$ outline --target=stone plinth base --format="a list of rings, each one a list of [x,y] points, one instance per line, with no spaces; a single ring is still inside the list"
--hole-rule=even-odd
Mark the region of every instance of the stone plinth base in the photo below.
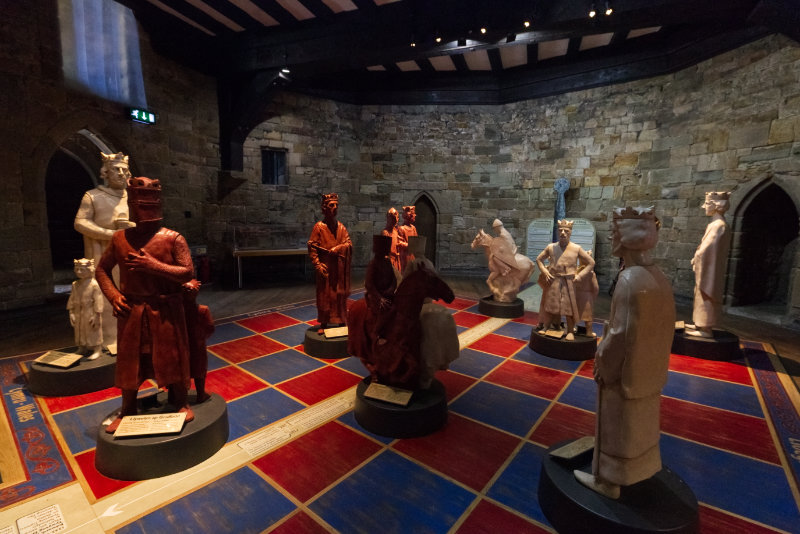
[[[319,327],[312,327],[306,330],[305,334],[304,345],[303,343],[305,353],[313,357],[325,359],[345,358],[349,356],[347,349],[348,337],[327,338],[322,334],[318,333]]]
[[[553,358],[563,360],[579,361],[588,360],[594,358],[597,346],[597,338],[579,334],[575,334],[575,339],[570,341],[563,338],[559,339],[552,338],[539,333],[533,327],[529,344],[531,349],[540,354]]]
[[[185,424],[180,433],[151,436],[116,438],[105,431],[105,426],[101,425],[98,431],[95,464],[98,471],[108,477],[123,480],[142,480],[170,475],[189,468],[209,458],[226,443],[229,431],[226,404],[223,398],[216,394],[212,394],[211,398],[200,404],[192,404],[194,393],[190,397],[190,403],[195,416],[194,420]],[[160,392],[155,402],[143,402],[150,407],[139,406],[139,415],[148,415],[172,412],[173,408],[166,405],[166,392]],[[113,420],[116,414],[108,416]]]
[[[75,365],[69,368],[62,368],[31,362],[28,372],[28,390],[32,393],[44,396],[69,396],[94,392],[114,386],[116,363],[116,358],[103,351],[96,360],[88,360],[84,357]]]
[[[445,425],[447,418],[447,405],[445,388],[442,383],[434,379],[429,389],[415,391],[408,405],[401,406],[365,397],[364,393],[371,382],[371,378],[367,377],[361,381],[357,387],[354,413],[356,421],[365,429],[375,434],[388,437],[401,438],[419,437],[432,433]]]
[[[478,309],[481,314],[497,318],[516,318],[524,315],[524,302],[518,298],[511,302],[501,302],[494,300],[494,296],[488,296],[480,299]]]
[[[561,534],[647,534],[656,533],[687,534],[699,532],[698,502],[692,491],[681,478],[665,467],[651,478],[633,485],[621,488],[620,499],[613,500],[601,495],[579,483],[573,473],[574,468],[591,473],[591,450],[568,461],[546,455],[543,462],[538,491],[538,499],[543,512],[556,530]],[[550,450],[560,447],[564,443],[554,446]]]
[[[683,329],[679,329],[675,331],[671,352],[677,354],[685,355],[707,360],[726,361],[737,359],[742,357],[739,342],[739,338],[735,335],[724,330],[713,329],[713,338],[706,338],[687,335]]]

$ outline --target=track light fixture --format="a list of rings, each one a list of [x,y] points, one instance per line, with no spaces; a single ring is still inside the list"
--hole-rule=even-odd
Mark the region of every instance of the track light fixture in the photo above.
[[[480,29],[480,33],[482,34],[486,34],[487,32],[487,28],[483,26]]]
[[[416,47],[416,43],[414,35],[412,34],[410,41],[410,46],[412,47]]]
[[[595,17],[597,13],[595,4],[593,1],[592,3],[588,14],[590,18],[594,18]]]
[[[529,17],[525,17],[523,20],[523,27],[525,28],[529,28],[531,24],[531,18]]]
[[[437,28],[436,31],[434,33],[434,39],[437,44],[441,43],[443,39],[442,38],[441,34]]]
[[[606,0],[605,3],[605,9],[604,13],[606,16],[610,16],[613,12],[613,9],[611,5],[610,1]]]

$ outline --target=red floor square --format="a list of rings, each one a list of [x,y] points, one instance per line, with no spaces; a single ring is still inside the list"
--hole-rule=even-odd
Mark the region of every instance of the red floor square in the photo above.
[[[482,499],[457,531],[458,534],[489,534],[504,533],[527,534],[545,534],[551,532],[486,500]]]
[[[732,362],[708,360],[681,355],[672,354],[670,358],[670,370],[675,371],[694,374],[700,376],[727,381],[750,386],[752,382],[747,366]]]
[[[491,428],[452,413],[450,413],[445,427],[430,435],[418,438],[404,439],[392,445],[394,449],[408,455],[477,491],[481,491],[507,459],[520,442],[519,438]]]
[[[668,397],[661,396],[661,431],[702,443],[780,465],[780,460],[766,421],[760,418]]]
[[[363,378],[332,366],[326,366],[319,369],[285,382],[275,387],[308,405],[314,404],[357,384]]]
[[[538,313],[529,311],[525,311],[523,316],[512,320],[514,322],[521,323],[530,325],[534,326],[538,324],[539,320],[538,317]]]
[[[700,504],[698,508],[699,514],[700,532],[704,534],[725,534],[736,533],[759,534],[774,534],[778,531],[751,522],[747,520]]]
[[[572,440],[585,436],[593,436],[595,432],[595,414],[570,406],[556,403],[537,426],[531,436],[532,441],[545,447],[549,447],[562,441]]]
[[[527,345],[526,341],[512,338],[495,334],[488,334],[470,345],[470,349],[478,350],[503,357],[510,357],[523,347]]]
[[[232,363],[238,363],[283,350],[288,348],[282,344],[261,335],[255,335],[214,345],[207,347],[210,351]]]
[[[564,372],[513,360],[507,360],[489,374],[484,380],[496,384],[548,399],[553,399],[563,388],[572,375]]]
[[[455,313],[454,312],[453,317],[456,325],[462,327],[471,328],[487,320],[489,317],[482,315],[464,311],[459,311]]]
[[[91,449],[74,457],[86,481],[94,496],[98,500],[135,483],[135,481],[125,481],[113,479],[105,476],[98,472],[95,466],[95,449]]]
[[[300,323],[300,321],[282,314],[276,312],[237,321],[238,324],[254,331],[258,333],[262,333]]]
[[[64,397],[41,397],[51,414],[58,413],[67,410],[106,400],[120,396],[120,391],[116,386],[98,391],[84,394]]]
[[[329,530],[318,523],[304,512],[300,511],[270,531],[273,534],[328,534]]]
[[[448,403],[477,381],[475,378],[449,371],[437,371],[435,377],[445,386],[446,392],[446,399]]]
[[[264,382],[250,374],[234,366],[227,366],[207,373],[206,380],[206,390],[211,393],[216,393],[223,397],[227,403],[242,396],[267,388],[269,386]]]
[[[332,421],[306,434],[253,462],[255,466],[279,484],[300,501],[305,502],[353,469],[380,450],[382,446],[338,422]]]
[[[438,303],[448,308],[456,310],[462,310],[470,307],[475,305],[477,301],[466,299],[456,297],[451,303],[447,303],[442,300],[435,301]]]
[[[579,369],[576,375],[588,378],[594,380],[594,360],[593,358],[589,360],[585,360]]]

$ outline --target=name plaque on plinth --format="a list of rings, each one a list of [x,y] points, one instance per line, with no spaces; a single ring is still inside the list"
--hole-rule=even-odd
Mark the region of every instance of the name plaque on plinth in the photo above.
[[[62,368],[66,368],[70,367],[79,361],[83,356],[80,354],[69,353],[53,350],[51,350],[38,357],[34,361],[41,364]]]
[[[364,392],[364,396],[370,398],[402,406],[407,406],[413,394],[413,391],[372,382],[366,389]]]
[[[182,430],[186,416],[186,412],[179,412],[175,413],[128,416],[123,417],[123,418],[114,434],[114,438],[121,437],[126,437],[177,433]]]
[[[341,327],[336,327],[332,328],[324,329],[324,336],[328,339],[348,336],[348,326],[343,326]]]

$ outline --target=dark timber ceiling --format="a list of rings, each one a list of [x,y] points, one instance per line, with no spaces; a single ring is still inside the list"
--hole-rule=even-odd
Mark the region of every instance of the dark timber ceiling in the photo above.
[[[240,143],[253,127],[265,118],[261,115],[272,91],[277,87],[357,104],[500,104],[670,73],[771,33],[782,33],[800,42],[800,0],[609,0],[613,13],[605,15],[606,1],[582,0],[118,0],[133,10],[157,51],[181,63],[218,77],[220,90],[220,121],[223,142]],[[237,169],[238,149],[232,145],[232,155],[223,147],[223,159]],[[598,14],[591,19],[588,12],[594,3]]]

